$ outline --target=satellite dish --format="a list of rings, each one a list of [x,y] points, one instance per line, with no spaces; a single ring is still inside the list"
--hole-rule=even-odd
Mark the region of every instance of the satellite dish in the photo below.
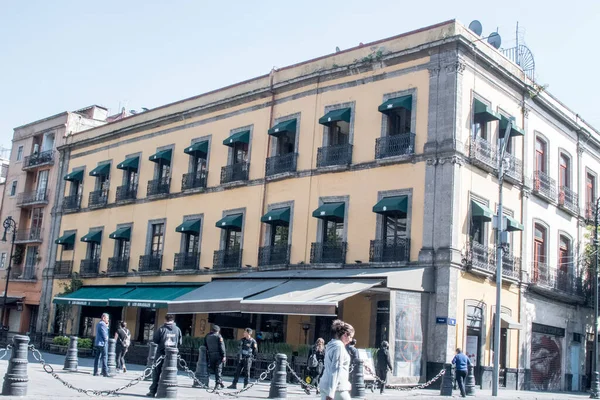
[[[492,32],[488,37],[488,43],[494,47],[494,48],[499,49],[501,45],[501,37],[498,33],[494,32]]]
[[[481,36],[483,28],[482,29],[482,25],[478,20],[474,20],[469,24],[468,28],[472,31],[478,36]]]

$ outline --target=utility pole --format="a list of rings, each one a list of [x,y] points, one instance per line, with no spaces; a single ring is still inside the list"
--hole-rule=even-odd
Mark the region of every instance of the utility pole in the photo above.
[[[600,198],[599,196],[597,200],[596,198],[594,213],[595,217],[593,242],[595,254],[594,273],[594,294],[593,298],[594,304],[594,328],[593,365],[593,377],[591,385],[591,393],[590,398],[595,399],[600,398],[600,388],[599,375],[597,367],[598,355],[598,333],[599,301],[598,297],[599,293],[598,288],[598,270],[599,256],[598,252],[599,248],[598,232],[599,224]]]

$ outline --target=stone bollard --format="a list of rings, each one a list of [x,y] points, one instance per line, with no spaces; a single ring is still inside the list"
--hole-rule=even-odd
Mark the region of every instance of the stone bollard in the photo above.
[[[474,397],[476,390],[475,388],[476,384],[474,374],[474,367],[471,365],[468,366],[468,371],[465,382],[465,393],[468,395],[473,395]]]
[[[268,398],[273,399],[287,399],[287,356],[284,354],[276,354],[275,358],[276,364],[271,380],[269,394]]]
[[[177,374],[178,368],[177,364],[178,358],[178,349],[173,347],[165,347],[165,358],[162,363],[163,363],[162,369],[156,394],[156,398],[177,398]]]
[[[78,337],[74,336],[70,337],[69,347],[65,358],[63,371],[64,370],[71,372],[77,372],[78,366]]]
[[[8,363],[8,367],[4,379],[2,391],[2,395],[7,396],[25,396],[27,392],[28,377],[27,373],[28,361],[28,352],[29,336],[17,335],[13,337],[13,341],[11,357]]]
[[[352,374],[352,379],[351,398],[365,398],[364,366],[364,360],[357,358],[354,363]]]
[[[441,396],[452,396],[453,387],[452,372],[452,364],[446,363],[448,364],[444,364],[445,373],[443,376],[440,393]]]
[[[156,356],[157,346],[158,345],[154,343],[150,343],[148,357],[147,356],[147,361],[146,368],[150,368],[153,364]],[[144,379],[146,380],[151,380],[152,378],[152,374],[151,374]]]
[[[108,371],[107,371],[109,376],[113,376],[116,375],[116,340],[111,338],[112,339],[108,339],[108,356],[107,363]]]
[[[196,379],[202,383],[207,386],[209,385],[209,375],[207,357],[207,350],[205,346],[200,346],[199,351],[199,356],[198,361],[196,367],[195,375]],[[199,387],[200,385],[194,380],[193,387]]]

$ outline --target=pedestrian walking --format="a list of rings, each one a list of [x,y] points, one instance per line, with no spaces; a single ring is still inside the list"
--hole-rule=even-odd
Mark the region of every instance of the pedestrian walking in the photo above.
[[[223,366],[226,361],[226,352],[223,338],[220,333],[220,327],[217,325],[212,325],[210,333],[205,338],[205,345],[207,349],[207,355],[209,368],[212,370],[215,375],[215,389],[224,388],[222,380],[222,370]]]
[[[177,347],[182,344],[182,337],[181,332],[175,323],[173,314],[167,314],[165,317],[165,322],[154,334],[153,341],[157,346],[156,357],[165,356],[167,347],[179,348]],[[155,397],[160,377],[164,363],[164,359],[154,369],[152,377],[152,383],[147,394],[147,397]]]
[[[242,372],[244,373],[244,388],[248,385],[250,377],[250,373],[253,359],[255,358],[258,352],[257,342],[252,336],[253,332],[251,328],[246,328],[244,331],[244,336],[240,341],[239,346],[238,363],[232,384],[227,388],[232,389],[237,389],[237,383]]]
[[[118,371],[126,372],[126,367],[124,357],[127,352],[131,342],[131,334],[129,330],[125,321],[121,321],[119,327],[115,333],[116,347],[116,367]]]
[[[325,352],[324,372],[319,384],[322,400],[350,400],[350,395],[351,386],[349,379],[350,357],[345,347],[353,338],[355,330],[351,325],[340,320],[334,320],[331,329],[332,340],[327,344]]]
[[[316,387],[317,394],[321,393],[318,387],[321,376],[322,377],[324,369],[325,349],[324,339],[318,338],[315,344],[310,349],[307,361],[307,374],[310,379],[310,384]]]
[[[98,376],[98,365],[101,358],[101,375],[108,378],[108,368],[107,364],[108,348],[108,340],[109,330],[108,326],[109,322],[109,316],[107,313],[103,313],[100,320],[96,326],[96,335],[94,341],[94,348],[95,352],[94,359],[94,365],[93,376]]]
[[[462,397],[466,397],[465,386],[465,379],[467,375],[468,371],[468,367],[471,363],[470,359],[464,354],[462,352],[460,348],[456,348],[456,354],[451,363],[456,365],[456,381]]]
[[[382,382],[379,382],[380,386],[380,393],[383,395],[387,381],[387,375],[388,371],[392,372],[393,368],[391,363],[391,359],[389,351],[389,343],[383,340],[378,351],[376,361],[377,361],[376,368],[376,373],[379,378]]]

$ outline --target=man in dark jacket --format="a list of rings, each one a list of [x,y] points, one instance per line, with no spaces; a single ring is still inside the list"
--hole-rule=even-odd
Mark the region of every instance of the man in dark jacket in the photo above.
[[[456,367],[456,380],[462,397],[466,397],[465,386],[465,379],[467,375],[468,368],[471,364],[470,359],[464,354],[462,352],[460,348],[456,348],[456,354],[452,362]]]
[[[166,355],[165,347],[173,347],[178,348],[178,346],[182,344],[182,337],[181,332],[174,322],[174,316],[168,313],[165,317],[165,323],[154,333],[153,342],[157,345],[156,358]],[[164,361],[164,360],[155,367],[152,377],[152,383],[147,394],[148,397],[155,397]]]
[[[385,389],[385,385],[387,381],[387,374],[388,370],[392,371],[393,369],[389,352],[389,343],[386,341],[382,341],[381,345],[377,353],[376,374],[381,379],[380,386],[380,393],[383,394]]]
[[[220,334],[220,327],[217,325],[212,325],[211,331],[205,338],[205,345],[207,349],[207,355],[209,368],[215,373],[215,389],[224,388],[221,376],[223,365],[226,361],[226,352],[223,338]]]
[[[253,332],[251,328],[246,328],[244,332],[244,337],[240,340],[239,347],[239,356],[237,369],[232,384],[227,388],[233,389],[237,389],[237,383],[241,373],[244,372],[244,388],[249,384],[250,372],[253,358],[256,357],[258,349],[256,340],[251,336]]]

